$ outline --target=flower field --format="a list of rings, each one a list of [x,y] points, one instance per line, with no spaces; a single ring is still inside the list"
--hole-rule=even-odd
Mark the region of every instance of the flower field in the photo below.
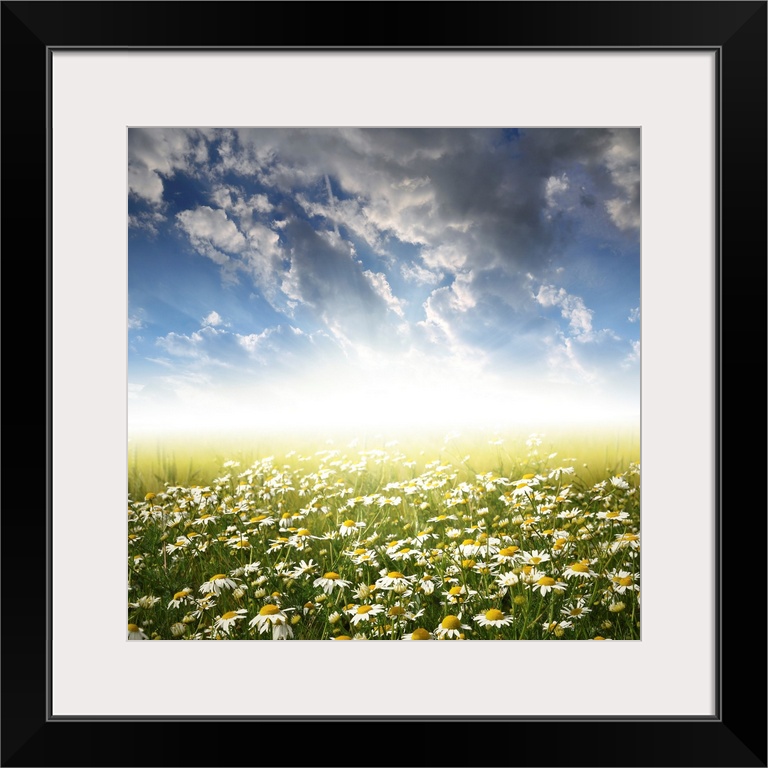
[[[597,473],[575,457],[565,458],[544,449],[541,436],[533,434],[512,454],[498,440],[478,459],[465,455],[413,458],[394,444],[368,450],[325,448],[306,455],[292,451],[251,461],[223,460],[216,476],[192,484],[153,478],[154,488],[130,474],[128,510],[128,639],[215,640],[635,640],[640,639],[640,462],[606,467]]]

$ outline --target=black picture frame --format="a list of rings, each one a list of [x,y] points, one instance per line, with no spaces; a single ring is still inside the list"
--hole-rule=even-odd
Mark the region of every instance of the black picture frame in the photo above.
[[[766,766],[766,516],[763,451],[743,435],[764,436],[766,287],[766,2],[575,2],[386,3],[186,2],[2,2],[3,203],[7,267],[16,261],[9,243],[14,232],[23,233],[25,284],[45,293],[46,307],[33,315],[38,340],[34,355],[44,366],[46,409],[36,409],[46,431],[11,429],[14,457],[6,456],[6,513],[3,518],[2,766],[274,765],[329,765]],[[717,617],[717,715],[711,718],[554,718],[550,719],[458,718],[354,718],[273,718],[260,723],[213,718],[51,719],[49,709],[50,643],[42,624],[51,621],[50,594],[51,450],[52,371],[50,185],[50,55],[54,49],[181,48],[204,50],[217,48],[456,49],[705,49],[717,52],[719,67],[719,169],[717,350]],[[14,357],[5,382],[15,402],[29,402],[28,347],[14,350],[12,334],[5,333]],[[15,509],[14,477],[41,477],[45,463],[45,504],[39,489],[22,517]],[[350,14],[370,30],[365,41],[343,46],[337,19]],[[81,594],[73,611],[73,629],[86,635],[94,613]],[[607,675],[599,681],[618,696],[631,689],[631,679]],[[14,307],[19,284],[12,272],[6,280],[8,307]],[[681,618],[695,631],[695,617],[686,617],[681,591]],[[736,330],[749,340],[735,352]],[[34,552],[19,543],[33,539],[39,544]],[[724,348],[725,330],[732,328],[731,346]]]

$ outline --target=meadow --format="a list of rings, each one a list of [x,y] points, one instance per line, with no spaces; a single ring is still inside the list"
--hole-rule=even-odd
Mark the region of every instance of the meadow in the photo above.
[[[640,640],[640,472],[638,439],[631,433],[580,433],[555,435],[528,432],[519,436],[452,436],[408,441],[336,439],[260,440],[258,452],[250,439],[209,442],[135,440],[129,445],[127,550],[128,639],[201,640]]]

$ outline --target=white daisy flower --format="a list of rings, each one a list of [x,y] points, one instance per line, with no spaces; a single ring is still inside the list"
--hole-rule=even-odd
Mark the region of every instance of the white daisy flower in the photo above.
[[[512,616],[505,615],[503,612],[497,609],[491,609],[483,613],[476,615],[473,619],[481,626],[488,626],[497,627],[509,625],[511,624],[513,620]]]
[[[385,569],[380,572],[381,577],[375,582],[375,586],[380,589],[391,590],[398,592],[409,588],[416,576],[406,576],[398,571],[391,571],[387,572]]]
[[[567,579],[576,578],[580,578],[582,579],[595,577],[597,574],[591,570],[588,560],[581,560],[567,566],[562,575]]]
[[[213,593],[214,595],[218,595],[225,589],[231,590],[237,587],[236,581],[226,576],[226,574],[220,573],[211,577],[210,580],[204,583],[200,586],[199,591],[203,593]]]
[[[539,591],[542,596],[553,590],[560,591],[565,591],[567,588],[567,584],[557,581],[553,578],[547,575],[540,575],[532,585],[532,589],[535,591]]]
[[[358,529],[365,527],[365,522],[359,522],[350,519],[343,521],[339,527],[338,532],[341,536],[350,536],[354,533],[356,533]]]
[[[371,605],[364,605],[354,606],[345,611],[351,616],[351,623],[355,625],[363,621],[367,622],[374,616],[378,615],[384,611],[384,607],[378,604]]]
[[[313,587],[321,587],[325,594],[331,594],[334,588],[339,589],[343,589],[350,586],[351,582],[342,579],[338,573],[330,571],[313,581]]]
[[[249,621],[249,626],[253,628],[257,628],[260,634],[264,634],[271,628],[277,626],[287,626],[290,635],[292,636],[292,631],[289,626],[287,614],[276,605],[271,603],[262,607],[257,615]]]
[[[420,627],[416,629],[411,633],[402,636],[401,640],[430,640],[435,639],[434,634],[425,629]]]
[[[248,612],[244,609],[237,609],[239,610],[226,612],[215,620],[214,627],[228,634],[231,627],[235,626],[237,622],[243,619]]]
[[[462,624],[459,616],[449,614],[444,618],[439,626],[434,631],[435,636],[439,639],[462,639],[463,634],[462,630],[471,630],[470,626]]]
[[[128,640],[149,640],[148,636],[143,632],[139,626],[135,624],[129,623],[128,626]]]

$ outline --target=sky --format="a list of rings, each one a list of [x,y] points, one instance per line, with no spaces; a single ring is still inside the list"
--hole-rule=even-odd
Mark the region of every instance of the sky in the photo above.
[[[514,429],[517,425],[640,424],[640,130],[633,128],[151,128],[129,128],[128,175],[128,433],[328,429]]]

